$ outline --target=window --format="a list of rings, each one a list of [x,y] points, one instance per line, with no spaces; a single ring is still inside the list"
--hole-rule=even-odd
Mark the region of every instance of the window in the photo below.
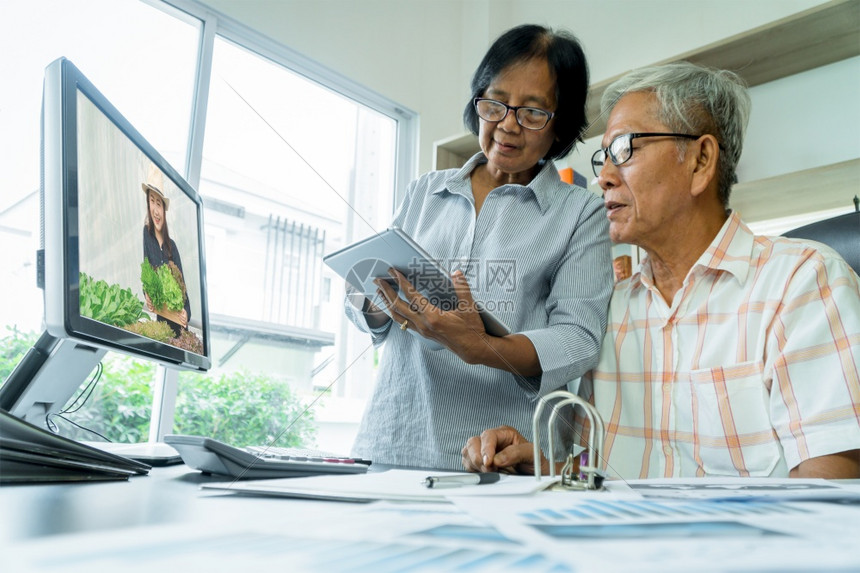
[[[214,46],[199,189],[207,209],[207,270],[216,372],[256,371],[290,386],[318,419],[316,444],[329,450],[344,451],[343,426],[356,425],[374,376],[372,359],[347,367],[345,357],[353,351],[339,352],[360,343],[344,325],[342,282],[322,264],[322,255],[387,225],[393,209],[397,122],[391,117],[360,104],[228,40],[217,37]],[[367,339],[356,351],[374,354]],[[179,383],[179,401],[184,397]],[[284,419],[284,428],[293,420]]]
[[[307,435],[316,435],[316,446],[343,451],[350,443],[372,385],[376,358],[368,340],[343,320],[341,280],[322,265],[321,255],[386,226],[392,214],[395,190],[414,174],[415,114],[226,19],[217,19],[194,3],[127,0],[34,1],[4,5],[0,26],[0,49],[17,55],[0,63],[6,78],[21,78],[15,89],[0,91],[0,152],[4,158],[4,192],[0,198],[1,263],[9,279],[0,283],[0,297],[17,303],[0,305],[0,338],[12,330],[37,334],[41,329],[42,292],[35,288],[35,252],[38,246],[39,117],[43,68],[60,55],[70,58],[152,144],[198,189],[205,203],[206,257],[213,341],[213,369],[206,375],[184,372],[178,374],[112,354],[107,358],[105,379],[118,386],[128,379],[156,381],[147,388],[166,409],[153,415],[158,435],[180,429],[216,435],[217,427],[241,422],[256,431],[259,441],[274,438],[299,418],[315,420]],[[149,404],[128,397],[139,385],[129,385],[101,409],[114,415],[149,416]],[[275,423],[257,425],[255,401],[268,398],[274,411],[285,410]],[[219,404],[211,411],[240,413],[206,417],[190,410],[207,401]],[[124,431],[117,440],[144,441],[146,432]],[[281,408],[277,401],[289,398],[297,409]],[[307,407],[313,416],[300,416]]]

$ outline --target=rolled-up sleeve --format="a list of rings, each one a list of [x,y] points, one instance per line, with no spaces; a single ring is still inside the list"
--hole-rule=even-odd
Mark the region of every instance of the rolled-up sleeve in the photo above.
[[[390,329],[392,321],[389,319],[381,326],[376,328],[372,328],[368,325],[365,317],[361,310],[354,305],[348,294],[344,300],[344,309],[347,319],[354,324],[359,331],[371,334],[371,339],[374,346],[378,346],[383,343]]]

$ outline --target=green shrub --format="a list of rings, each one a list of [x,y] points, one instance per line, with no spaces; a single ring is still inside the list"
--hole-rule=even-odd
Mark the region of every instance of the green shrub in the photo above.
[[[22,332],[11,326],[6,326],[7,335],[0,339],[0,380],[5,381],[14,368],[38,339],[37,333],[33,332]]]
[[[148,440],[153,395],[152,384],[155,373],[155,365],[149,362],[132,360],[123,356],[110,353],[102,360],[103,368],[101,376],[90,397],[81,408],[63,415],[68,419],[103,436],[113,442],[134,443]],[[99,437],[90,432],[77,428],[61,419],[54,417],[54,421],[64,435],[73,439],[89,441],[98,441]]]
[[[256,445],[273,443],[285,447],[297,447],[312,443],[315,435],[314,412],[306,408],[292,391],[287,381],[245,371],[238,371],[216,379],[196,374],[196,382],[185,385],[177,400],[175,419],[175,433],[203,435],[237,446]]]

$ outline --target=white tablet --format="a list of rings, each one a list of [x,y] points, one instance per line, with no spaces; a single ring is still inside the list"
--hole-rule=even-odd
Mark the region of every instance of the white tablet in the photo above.
[[[455,309],[457,300],[448,270],[433,258],[404,231],[395,226],[322,257],[323,261],[353,287],[375,303],[378,302],[377,286],[372,282],[376,278],[384,278],[397,288],[387,271],[392,267],[401,272],[431,304],[443,310]],[[476,301],[486,331],[493,336],[503,336],[511,333],[510,328]],[[432,345],[437,343],[428,340]]]

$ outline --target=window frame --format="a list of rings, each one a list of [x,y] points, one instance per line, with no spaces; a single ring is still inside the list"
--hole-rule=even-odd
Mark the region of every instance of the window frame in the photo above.
[[[202,165],[205,130],[216,36],[220,37],[341,95],[395,120],[397,124],[396,131],[393,206],[399,205],[407,185],[417,175],[418,155],[418,114],[386,97],[317,62],[231,18],[225,16],[195,0],[141,0],[178,18],[177,11],[200,22],[200,37],[196,66],[192,108],[186,153],[185,178],[195,188],[199,188]],[[149,438],[151,442],[162,441],[164,435],[171,433],[177,392],[176,372],[165,368],[158,368],[154,382],[154,400]]]

